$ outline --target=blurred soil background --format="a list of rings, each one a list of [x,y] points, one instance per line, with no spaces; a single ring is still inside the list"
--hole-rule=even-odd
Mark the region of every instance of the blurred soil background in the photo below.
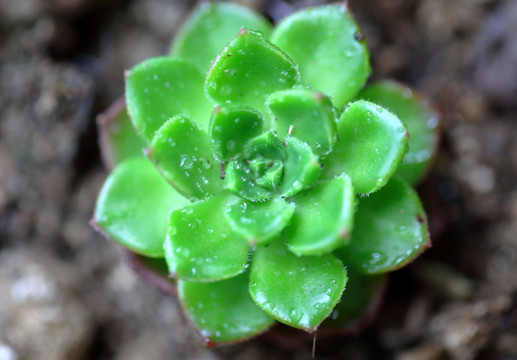
[[[100,160],[94,117],[123,93],[123,71],[148,57],[166,53],[176,30],[194,6],[193,1],[141,0],[0,0],[0,360],[181,359],[311,359],[312,342],[289,350],[277,346],[263,337],[232,347],[205,349],[179,310],[177,301],[138,279],[124,263],[120,248],[98,236],[88,225],[96,196],[106,175]],[[417,262],[392,275],[387,296],[374,323],[358,336],[317,339],[315,359],[377,360],[382,359],[409,360],[517,360],[517,82],[517,1],[473,0],[350,0],[350,4],[365,33],[371,52],[375,79],[392,78],[405,82],[430,97],[443,112],[443,136],[435,167],[419,189],[430,217],[433,245]],[[240,0],[275,19],[317,1]]]

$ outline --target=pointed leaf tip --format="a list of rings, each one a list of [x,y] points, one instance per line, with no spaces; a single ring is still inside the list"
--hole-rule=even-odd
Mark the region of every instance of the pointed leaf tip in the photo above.
[[[244,27],[262,33],[265,37],[269,36],[272,26],[265,18],[245,7],[234,3],[216,2],[212,2],[202,4],[196,8],[191,16],[178,32],[171,47],[171,54],[188,60],[194,64],[204,73],[208,70],[210,63],[231,40],[239,30]]]

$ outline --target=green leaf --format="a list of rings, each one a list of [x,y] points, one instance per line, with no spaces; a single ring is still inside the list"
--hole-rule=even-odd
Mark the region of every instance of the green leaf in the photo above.
[[[204,78],[200,71],[193,65],[183,60],[170,57],[157,57],[145,61],[132,68],[126,78],[126,99],[129,113],[135,126],[147,141],[151,141],[155,133],[167,120],[176,115],[183,114],[197,121],[203,129],[207,129],[211,110],[211,106],[203,91],[203,82]]]
[[[280,232],[286,227],[294,213],[294,206],[287,203],[284,199],[278,198],[274,198],[269,201],[261,203],[255,203],[241,199],[229,205],[224,213],[233,230],[245,237],[251,246],[264,245],[281,233]]]
[[[322,328],[337,328],[347,330],[354,330],[356,326],[360,326],[362,322],[372,317],[379,303],[386,281],[386,275],[364,275],[349,268],[347,269],[348,281],[345,290],[340,300],[334,309],[331,316],[322,324]]]
[[[264,159],[255,159],[250,162],[250,167],[252,167],[254,172],[257,176],[256,179],[256,183],[261,186],[271,191],[275,191],[279,184],[282,178],[284,168],[283,163],[279,160],[275,160],[271,162]]]
[[[199,126],[184,116],[179,115],[174,117],[165,123],[156,133],[152,141],[148,155],[154,162],[163,175],[176,189],[186,197],[193,200],[205,198],[223,189],[223,182],[220,178],[219,166],[212,157],[208,136]]]
[[[230,201],[234,201],[234,197],[223,192],[205,201],[201,201],[171,212],[167,226],[165,245],[165,256],[171,272],[181,279],[195,281],[214,281],[233,277],[245,270],[248,256],[249,247],[244,238],[233,231],[229,224],[225,221],[221,221],[221,212]]]
[[[421,204],[415,191],[403,180],[393,177],[387,185],[377,192],[367,197],[360,199],[355,216],[355,222],[350,243],[338,251],[345,263],[361,273],[374,274],[382,273],[400,268],[418,256],[429,244],[427,221]]]
[[[323,161],[324,169],[324,175],[328,178],[345,173],[351,178],[356,192],[362,194],[368,194],[376,191],[386,184],[397,168],[407,150],[408,144],[408,134],[404,126],[396,115],[381,107],[366,101],[360,100],[350,104],[342,114],[338,122],[338,140],[332,153]]]
[[[345,3],[311,8],[291,14],[277,25],[271,37],[271,41],[288,54],[299,66],[303,85],[312,87],[316,90],[324,92],[332,97],[334,105],[341,109],[350,100],[354,97],[364,84],[371,71],[369,63],[369,54],[361,32],[351,15]]]
[[[239,154],[227,166],[225,174],[225,183],[226,189],[243,198],[254,202],[259,201],[265,201],[271,197],[271,193],[266,189],[256,184],[251,172],[246,163]]]
[[[284,160],[285,156],[285,149],[278,137],[274,132],[268,131],[254,138],[249,140],[247,144],[244,147],[243,154],[245,159],[250,160],[256,158],[260,158],[274,160]]]
[[[271,326],[274,320],[266,314],[253,302],[248,292],[249,273],[244,273],[230,279],[209,283],[192,282],[180,280],[178,286],[179,298],[185,311],[189,318],[207,342],[223,343],[242,340],[259,334]]]
[[[126,105],[124,99],[119,99],[107,110],[97,117],[97,124],[99,132],[99,140],[103,161],[106,167],[111,169],[124,160],[133,157],[143,157],[143,150],[146,146],[145,142],[142,138],[136,131],[127,113]]]
[[[320,173],[320,165],[317,158],[307,144],[293,137],[288,137],[286,140],[286,159],[284,163],[284,174],[283,181],[280,187],[280,191],[284,197],[292,196],[305,188],[314,182],[318,177]]]
[[[405,125],[410,135],[409,140],[409,148],[401,164],[397,170],[397,174],[413,185],[417,183],[422,177],[431,164],[433,156],[436,152],[438,143],[439,121],[440,115],[427,101],[408,87],[392,81],[383,81],[366,87],[359,95],[359,97],[381,105],[396,114]]]
[[[216,59],[207,75],[205,86],[207,94],[216,103],[221,104],[227,102],[238,103],[250,106],[260,111],[265,116],[269,116],[265,104],[267,96],[275,91],[290,88],[300,82],[297,66],[289,57],[259,34],[242,28],[237,35],[220,54]]]
[[[165,237],[165,227],[169,211],[183,206],[189,202],[179,194],[166,182],[148,159],[135,157],[124,161],[118,165],[106,180],[98,197],[94,214],[93,223],[113,239],[135,252],[150,257],[164,257],[163,244]]]
[[[261,114],[255,110],[249,107],[237,105],[224,104],[220,106],[215,107],[210,124],[210,136],[212,148],[215,157],[221,161],[227,161],[237,154],[241,152],[244,145],[248,140],[262,133],[264,120]]]
[[[280,91],[271,95],[268,100],[268,106],[274,116],[273,127],[282,138],[289,134],[309,144],[316,155],[324,154],[331,151],[336,140],[336,126],[337,118],[336,113],[329,98],[321,93],[299,88]]]
[[[266,246],[257,248],[252,264],[250,280],[250,292],[253,299],[262,310],[277,320],[290,326],[312,332],[330,313],[341,296],[347,280],[346,271],[341,262],[332,255],[310,256],[298,257],[292,253],[280,241]]]
[[[291,198],[296,210],[290,225],[286,229],[286,234],[289,249],[297,255],[317,255],[329,252],[347,243],[353,226],[354,206],[355,197],[351,180],[346,176],[341,176],[334,179],[318,182],[310,189],[300,193]]]
[[[263,33],[267,38],[271,31],[271,26],[267,20],[256,13],[238,4],[209,2],[202,4],[197,8],[181,28],[172,45],[171,52],[173,55],[187,59],[197,66],[204,73],[208,70],[210,63],[236,34],[243,27]]]

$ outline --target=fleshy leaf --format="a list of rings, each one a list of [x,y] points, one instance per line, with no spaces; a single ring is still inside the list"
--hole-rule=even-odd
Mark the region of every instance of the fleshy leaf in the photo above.
[[[178,285],[179,298],[187,315],[207,342],[222,343],[242,340],[259,334],[271,326],[274,320],[260,309],[252,300],[248,292],[249,273],[245,273],[229,279],[210,283],[194,282],[179,280]]]
[[[155,132],[168,120],[175,115],[184,114],[199,123],[204,130],[208,129],[208,124],[212,108],[203,91],[203,75],[195,66],[183,60],[170,57],[158,57],[144,61],[130,70],[126,78],[126,98],[129,114],[135,126],[147,141],[151,141]]]
[[[261,114],[255,110],[245,106],[233,105],[223,105],[215,107],[210,124],[210,138],[213,151],[218,160],[223,161],[227,161],[237,154],[241,152],[244,145],[248,140],[262,133],[264,120]]]
[[[375,314],[377,306],[381,299],[386,280],[386,275],[364,275],[349,268],[347,270],[348,280],[346,288],[340,300],[334,309],[331,316],[322,324],[322,328],[337,328],[345,330],[361,330],[356,328],[365,322]]]
[[[218,105],[226,102],[238,103],[250,106],[260,111],[265,116],[269,116],[265,104],[267,96],[276,91],[289,88],[300,83],[300,78],[296,64],[278,48],[266,40],[262,35],[242,28],[237,35],[219,55],[214,62],[207,75],[205,86],[207,93]]]
[[[238,156],[227,165],[225,176],[225,185],[228,190],[237,195],[243,198],[254,202],[259,201],[265,201],[271,197],[271,193],[266,189],[255,183],[250,170],[247,166],[246,162],[243,160],[241,156]]]
[[[398,269],[409,262],[421,253],[429,244],[427,221],[424,211],[416,193],[404,180],[393,177],[387,185],[377,192],[367,197],[360,199],[355,216],[355,222],[350,243],[338,251],[345,263],[361,273],[376,274]]]
[[[325,92],[333,98],[334,105],[340,109],[357,94],[370,74],[369,53],[361,32],[351,15],[345,3],[311,8],[292,14],[279,23],[271,36],[271,41],[288,54],[299,66],[303,85],[312,87],[316,90]]]
[[[290,252],[280,240],[267,246],[257,248],[252,264],[250,280],[250,292],[253,299],[262,310],[279,321],[290,326],[312,332],[330,313],[341,296],[347,281],[346,271],[342,263],[330,253],[319,256],[309,256],[299,257]]]
[[[172,45],[171,52],[173,55],[187,59],[194,64],[204,73],[208,70],[210,63],[231,40],[240,29],[244,27],[262,33],[267,37],[271,31],[271,25],[266,19],[245,7],[236,4],[228,3],[219,3],[211,2],[202,4],[197,8],[180,30]]]
[[[315,156],[310,147],[305,143],[293,137],[288,137],[286,140],[286,159],[284,163],[284,175],[280,190],[283,196],[288,197],[294,195],[308,186],[316,180],[320,173],[320,167],[317,156]]]
[[[231,204],[226,208],[225,215],[233,230],[245,237],[251,246],[262,245],[266,244],[276,236],[286,227],[294,213],[294,205],[287,203],[284,199],[278,198],[274,198],[267,202],[259,203],[255,203],[241,199]]]
[[[176,189],[186,197],[193,200],[202,199],[222,190],[223,182],[220,178],[219,167],[212,155],[207,133],[201,130],[198,125],[184,116],[180,115],[174,117],[165,123],[156,133],[152,141],[148,155],[154,162],[163,175]]]
[[[336,139],[336,127],[337,117],[331,101],[328,97],[320,93],[300,88],[279,91],[271,95],[268,100],[268,106],[274,116],[273,127],[282,138],[288,135],[288,134],[309,144],[316,155],[325,154],[332,150],[334,144]]]
[[[298,255],[316,255],[332,251],[348,242],[353,225],[354,207],[355,196],[352,184],[348,176],[341,176],[334,179],[322,181],[316,184],[310,189],[296,195],[290,199],[295,205],[296,211],[290,224],[286,229],[286,234],[289,250]]]
[[[327,178],[346,173],[352,180],[356,192],[362,194],[372,193],[383,187],[396,170],[407,150],[408,144],[408,134],[404,126],[396,115],[381,107],[366,101],[360,100],[350,104],[342,114],[338,122],[338,140],[331,154],[323,160],[324,174]]]
[[[121,98],[117,101],[106,111],[97,117],[97,124],[99,132],[99,140],[103,162],[106,167],[111,169],[122,161],[131,157],[144,157],[143,150],[146,146],[146,142],[142,138],[136,131],[127,113],[125,100]]]
[[[244,147],[243,154],[246,160],[251,160],[257,158],[261,158],[275,160],[283,160],[285,157],[285,150],[281,142],[278,138],[276,134],[270,131],[267,131],[256,137],[252,139],[250,139]]]
[[[408,151],[404,157],[402,162],[397,170],[397,174],[413,185],[417,183],[422,177],[428,168],[437,149],[438,142],[439,120],[439,113],[423,98],[408,87],[392,81],[384,81],[367,86],[359,95],[359,97],[380,105],[385,107],[389,110],[396,114],[405,125],[410,135]]]
[[[135,252],[150,257],[164,257],[163,244],[165,237],[165,225],[169,211],[183,206],[189,202],[174,190],[163,178],[148,159],[136,157],[124,161],[118,165],[106,180],[98,197],[94,214],[93,223],[113,239]]]
[[[221,193],[207,200],[188,205],[170,213],[167,225],[165,245],[165,256],[171,273],[181,279],[195,281],[214,281],[233,277],[245,270],[249,247],[244,238],[233,231],[229,224],[221,219],[221,211],[234,197],[225,193]]]

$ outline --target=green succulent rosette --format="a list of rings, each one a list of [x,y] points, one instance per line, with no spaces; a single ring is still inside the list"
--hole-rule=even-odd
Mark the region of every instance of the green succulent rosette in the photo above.
[[[429,245],[426,215],[412,186],[427,168],[436,146],[436,113],[419,97],[403,86],[388,82],[363,87],[370,73],[368,49],[346,5],[336,4],[303,10],[287,17],[274,29],[260,16],[236,4],[212,3],[199,6],[175,39],[169,56],[149,59],[131,69],[126,76],[126,108],[120,108],[109,127],[102,122],[103,152],[114,167],[98,197],[93,223],[107,235],[140,256],[164,265],[177,282],[178,296],[185,313],[204,338],[217,344],[237,341],[262,333],[276,321],[311,332],[333,313],[328,326],[345,326],[363,316],[385,273],[410,262]]]

